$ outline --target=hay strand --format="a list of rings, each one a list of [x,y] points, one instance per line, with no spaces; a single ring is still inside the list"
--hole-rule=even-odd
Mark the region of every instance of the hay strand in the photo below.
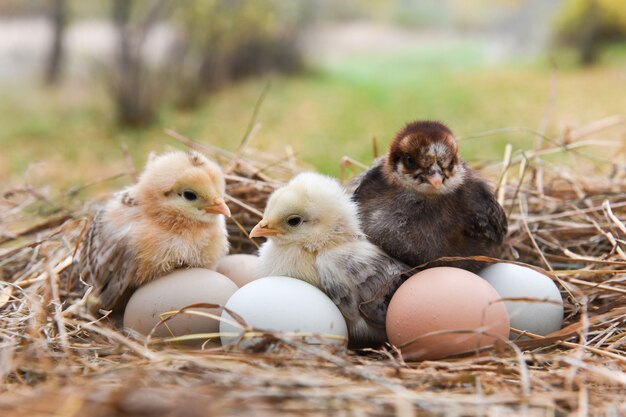
[[[234,321],[245,328],[243,339],[255,341],[249,346],[239,343],[239,348],[206,346],[198,350],[178,346],[181,341],[219,339],[219,332],[157,339],[121,332],[110,316],[96,318],[89,314],[90,291],[78,291],[79,285],[65,285],[65,271],[72,265],[75,249],[86,227],[79,209],[81,202],[48,216],[31,217],[27,207],[47,196],[38,190],[14,190],[0,205],[3,233],[0,237],[0,398],[0,416],[87,415],[220,416],[249,415],[477,416],[482,415],[587,415],[610,416],[626,414],[626,176],[615,174],[615,163],[584,158],[574,167],[547,165],[542,158],[550,154],[576,155],[579,148],[600,143],[590,136],[624,125],[624,118],[615,116],[563,133],[559,140],[522,128],[541,140],[533,151],[507,151],[507,157],[483,168],[484,175],[493,180],[501,179],[498,196],[508,213],[510,226],[502,257],[505,262],[528,264],[557,281],[565,302],[566,321],[562,330],[544,337],[512,329],[523,337],[466,355],[437,361],[414,362],[404,361],[395,345],[355,352],[317,337],[314,345],[306,343],[312,335],[264,332]],[[185,137],[171,130],[166,133],[183,144],[213,156],[226,168],[227,194],[234,220],[228,223],[232,253],[255,253],[258,246],[246,234],[260,219],[269,195],[298,169],[293,150],[284,158],[260,154],[249,159],[247,138],[236,154]],[[218,317],[191,308],[164,313],[162,323],[177,314],[194,314],[215,321]],[[499,259],[475,257],[486,264]],[[253,119],[245,137],[254,133]]]

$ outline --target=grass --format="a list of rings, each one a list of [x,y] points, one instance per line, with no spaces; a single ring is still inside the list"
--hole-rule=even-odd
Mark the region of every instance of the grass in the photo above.
[[[480,45],[467,42],[440,47],[435,46],[401,54],[371,55],[335,60],[298,77],[273,77],[270,91],[258,115],[262,128],[252,141],[253,147],[283,156],[287,145],[293,147],[301,160],[326,173],[338,174],[340,157],[347,154],[366,163],[372,159],[372,138],[376,137],[383,152],[394,134],[405,122],[416,119],[436,119],[446,122],[460,138],[485,131],[507,127],[537,128],[544,114],[550,90],[551,69],[543,64],[490,65]],[[226,89],[211,96],[198,108],[188,112],[165,107],[156,126],[138,130],[119,130],[114,127],[113,111],[103,87],[70,83],[49,91],[32,85],[4,86],[0,103],[0,175],[16,180],[27,172],[30,182],[54,180],[63,186],[84,183],[123,171],[120,143],[127,143],[136,165],[142,165],[149,150],[159,151],[178,145],[163,133],[163,128],[172,128],[189,137],[234,150],[241,140],[256,102],[266,83],[267,79],[255,79]],[[626,106],[626,96],[618,86],[626,84],[623,59],[617,59],[593,69],[576,69],[569,66],[557,73],[554,105],[548,127],[550,133],[560,132],[566,126],[579,126],[612,114],[621,114]],[[520,132],[504,132],[497,135],[461,142],[462,155],[470,159],[501,159],[506,142],[525,148],[534,142],[532,134]]]

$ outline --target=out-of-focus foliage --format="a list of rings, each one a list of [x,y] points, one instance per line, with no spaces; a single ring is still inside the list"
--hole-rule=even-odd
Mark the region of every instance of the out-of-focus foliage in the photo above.
[[[180,39],[173,48],[170,69],[177,86],[177,101],[184,106],[195,105],[206,92],[238,79],[267,72],[293,72],[300,68],[300,55],[298,49],[298,36],[306,22],[306,9],[307,1],[289,2],[277,0],[259,0],[255,1],[235,0],[205,0],[186,2],[184,7],[176,7],[172,19],[180,34]]]
[[[168,11],[167,0],[155,0],[149,1],[113,0],[112,5],[112,20],[117,32],[117,38],[113,69],[112,94],[116,109],[118,122],[122,125],[137,127],[150,124],[154,121],[163,96],[152,71],[145,65],[142,50],[146,36],[151,29]]]
[[[46,15],[52,3],[50,0],[0,0],[0,18],[4,19],[17,18],[30,18],[36,16],[42,17]],[[110,7],[110,1],[103,0],[99,1],[73,0],[67,0],[67,5],[71,12],[72,19],[100,19],[105,18],[109,15]]]
[[[0,16],[6,18],[26,16],[31,16],[44,15],[48,2],[45,0],[32,0],[28,1],[20,0],[2,0],[0,3]]]
[[[565,0],[561,11],[557,18],[556,25],[556,38],[559,43],[575,47],[579,51],[581,64],[587,65],[594,62],[600,49],[608,43],[626,40],[626,1],[622,0]]]
[[[410,0],[396,0],[392,4],[387,13],[390,17],[391,22],[397,23],[398,25],[408,27],[416,27],[437,25],[445,22],[447,18],[447,10],[445,4],[434,2],[429,2]]]
[[[307,22],[307,6],[312,0],[292,1],[270,0],[198,0],[176,1],[142,0],[124,4],[128,10],[128,20],[116,25],[120,30],[121,39],[130,38],[125,53],[118,53],[119,59],[118,71],[117,96],[129,99],[116,100],[120,119],[125,125],[140,125],[152,120],[158,109],[165,102],[172,100],[181,107],[193,107],[198,105],[207,94],[232,82],[251,76],[272,72],[290,73],[301,69],[301,56],[299,48],[299,35]],[[174,30],[175,35],[166,58],[158,62],[145,63],[141,52],[147,29],[146,22],[150,22],[151,27],[159,23]],[[127,114],[138,114],[135,121],[124,122]],[[153,11],[154,5],[165,4],[157,15]],[[140,99],[142,91],[146,100]]]

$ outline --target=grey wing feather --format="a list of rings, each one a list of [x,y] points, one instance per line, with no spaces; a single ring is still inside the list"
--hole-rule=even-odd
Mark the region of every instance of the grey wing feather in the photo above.
[[[353,321],[358,318],[358,302],[355,298],[354,291],[346,284],[337,279],[334,275],[333,270],[325,268],[319,268],[321,288],[324,293],[335,303],[347,319]]]
[[[378,327],[384,327],[387,309],[392,296],[403,281],[404,275],[410,268],[382,253],[380,254],[367,263],[367,268],[364,268],[363,273],[358,275],[359,282],[357,283],[361,300],[359,307],[362,316],[374,325]]]
[[[335,264],[329,264],[325,262],[317,266],[323,289],[339,307],[347,318],[355,319],[358,314],[365,319],[372,325],[378,327],[384,327],[387,308],[392,295],[402,282],[404,273],[410,268],[380,252],[376,252],[375,256],[368,257],[356,256],[343,256],[335,259]],[[339,273],[343,277],[337,277]]]
[[[122,240],[115,241],[107,236],[105,230],[102,219],[102,214],[100,211],[95,217],[87,232],[81,251],[79,262],[79,272],[83,280],[88,284],[93,286],[95,293],[100,299],[100,307],[107,310],[120,308],[129,295],[129,283],[134,272],[132,258],[126,241]]]

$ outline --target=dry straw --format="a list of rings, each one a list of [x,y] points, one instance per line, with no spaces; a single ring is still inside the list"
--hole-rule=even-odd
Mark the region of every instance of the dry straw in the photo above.
[[[91,316],[85,306],[90,293],[77,292],[65,277],[88,221],[78,210],[56,203],[42,191],[27,187],[7,192],[1,205],[0,243],[0,416],[219,416],[252,415],[413,416],[442,415],[615,416],[626,413],[626,165],[585,154],[586,146],[598,144],[593,135],[606,135],[609,127],[624,126],[621,118],[609,118],[567,133],[556,139],[538,141],[538,146],[528,153],[508,151],[504,161],[484,166],[481,171],[499,186],[498,194],[509,216],[510,227],[504,259],[531,264],[544,269],[556,281],[565,300],[566,320],[564,329],[546,337],[531,335],[514,343],[503,341],[490,349],[467,356],[440,361],[405,363],[394,346],[358,352],[348,351],[343,345],[305,344],[299,336],[255,332],[256,344],[244,350],[222,348],[209,340],[202,350],[185,349],[162,340],[128,335],[115,328],[107,318]],[[293,151],[278,160],[257,153],[249,159],[244,145],[233,154],[168,132],[172,137],[219,160],[227,172],[228,194],[235,221],[228,223],[234,253],[255,252],[256,246],[245,234],[258,221],[269,194],[294,172]],[[563,165],[543,159],[555,153]],[[257,131],[252,124],[246,136]]]

